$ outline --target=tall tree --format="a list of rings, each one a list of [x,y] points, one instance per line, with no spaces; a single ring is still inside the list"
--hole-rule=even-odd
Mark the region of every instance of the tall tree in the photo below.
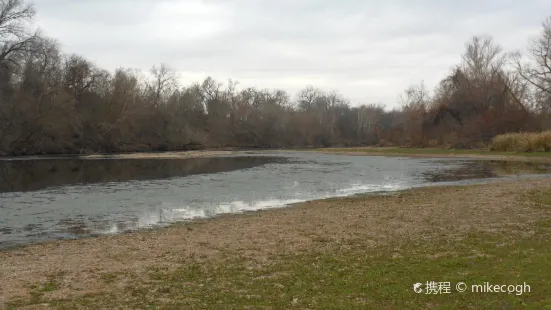
[[[542,24],[542,30],[539,37],[531,41],[528,50],[528,60],[523,60],[520,51],[513,54],[514,63],[520,75],[532,85],[536,90],[536,98],[543,109],[551,112],[551,15]]]

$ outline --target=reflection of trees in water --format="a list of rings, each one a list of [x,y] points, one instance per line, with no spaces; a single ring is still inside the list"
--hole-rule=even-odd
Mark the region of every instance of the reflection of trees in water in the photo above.
[[[530,174],[547,173],[551,172],[551,165],[526,162],[500,161],[468,161],[470,162],[461,163],[460,167],[424,172],[422,174],[423,178],[429,182],[459,181],[462,180],[482,178],[490,178],[508,175],[521,174]]]
[[[79,184],[128,181],[133,180],[149,180],[173,178],[196,174],[215,173],[250,168],[270,163],[283,161],[283,158],[263,157],[222,157],[178,159],[111,159],[89,160],[65,159],[9,161],[0,162],[0,192],[38,190],[46,187]]]

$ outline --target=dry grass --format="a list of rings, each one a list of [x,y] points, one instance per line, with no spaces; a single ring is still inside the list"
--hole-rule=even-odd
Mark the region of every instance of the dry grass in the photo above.
[[[228,279],[243,279],[247,270],[262,270],[281,263],[287,266],[302,264],[292,259],[303,254],[313,259],[322,253],[347,260],[346,252],[360,247],[362,253],[371,248],[386,248],[392,253],[373,251],[393,255],[400,255],[397,249],[412,242],[426,241],[430,244],[444,240],[448,246],[472,233],[486,233],[506,235],[509,241],[532,231],[533,223],[551,217],[551,209],[538,207],[520,196],[535,190],[550,192],[551,186],[549,179],[517,182],[503,182],[476,186],[423,188],[382,196],[365,196],[323,200],[298,204],[290,208],[258,212],[241,215],[229,215],[163,229],[89,239],[46,243],[0,253],[0,305],[15,301],[20,305],[43,303],[51,304],[69,302],[68,309],[85,300],[88,306],[98,307],[96,297],[108,303],[107,294],[123,306],[127,302],[146,302],[134,299],[133,295],[156,291],[166,279],[172,279],[169,285],[188,286],[181,288],[191,291],[200,286],[189,286],[202,279],[213,278],[213,273],[198,278],[196,271],[187,274],[184,282],[177,280],[178,270],[192,266],[211,266],[214,273],[228,272]],[[157,303],[170,303],[170,298],[181,298],[181,292],[169,291]],[[186,300],[181,302],[190,303],[199,302],[212,293],[197,291],[197,300]],[[235,292],[223,298],[236,301],[239,294]],[[233,270],[223,269],[233,264],[244,266]],[[152,270],[157,270],[155,281],[150,278]],[[441,249],[436,254],[429,251],[427,255],[443,254]],[[281,255],[289,258],[281,262]],[[138,306],[126,304],[129,309]],[[86,296],[96,296],[89,301]],[[261,294],[272,294],[271,290]]]
[[[509,133],[496,136],[493,140],[491,146],[491,151],[514,152],[551,152],[551,131],[544,131],[546,132],[534,133]]]

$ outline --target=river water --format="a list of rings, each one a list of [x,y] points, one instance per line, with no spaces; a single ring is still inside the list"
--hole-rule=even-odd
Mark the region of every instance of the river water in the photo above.
[[[219,157],[179,159],[92,159],[57,158],[33,160],[0,160],[0,249],[49,240],[88,237],[163,226],[174,222],[214,216],[225,213],[237,213],[285,206],[296,202],[365,193],[387,192],[427,185],[484,182],[506,175],[516,178],[536,174],[542,177],[550,177],[551,165],[488,161],[478,161],[454,159],[424,159],[394,157],[333,155],[305,152],[251,153]]]

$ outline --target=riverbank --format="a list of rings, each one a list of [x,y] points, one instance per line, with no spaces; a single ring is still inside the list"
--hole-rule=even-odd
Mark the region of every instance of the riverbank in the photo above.
[[[0,157],[0,161],[5,160],[9,161],[20,160],[34,160],[57,159],[69,158],[72,159],[81,159],[85,160],[90,159],[179,159],[203,157],[216,156],[231,155],[245,152],[243,151],[226,149],[220,150],[199,150],[189,151],[167,152],[150,152],[128,153],[101,154],[79,155],[54,155],[18,156],[4,157]]]
[[[345,155],[386,156],[429,158],[465,158],[485,160],[523,161],[551,163],[551,152],[526,152],[522,153],[514,152],[498,152],[482,150],[462,149],[413,148],[383,147],[364,147],[352,148],[321,148],[299,149],[266,149],[228,148],[167,152],[148,152],[126,153],[102,154],[76,155],[48,155],[22,156],[0,157],[0,161],[54,159],[68,158],[77,159],[179,159],[205,157],[244,154],[254,152],[271,153],[275,154],[285,152],[315,152],[328,154]]]
[[[218,309],[222,306],[236,308],[297,309],[410,308],[448,306],[463,308],[541,307],[551,304],[551,285],[547,277],[551,272],[551,183],[546,179],[478,185],[420,188],[383,196],[362,196],[315,201],[297,204],[289,208],[226,216],[155,230],[78,240],[53,242],[29,246],[0,253],[0,303],[11,307],[52,308],[155,308]],[[446,296],[415,294],[411,284],[425,281],[506,284],[528,283],[532,292],[520,296],[504,293],[457,293],[454,289]]]
[[[408,148],[386,147],[362,147],[358,148],[330,148],[304,149],[301,151],[310,151],[328,154],[347,155],[380,156],[417,157],[415,158],[466,158],[482,160],[522,161],[538,162],[547,163],[551,163],[551,152],[497,152],[484,150],[462,149],[448,149],[426,148]]]

